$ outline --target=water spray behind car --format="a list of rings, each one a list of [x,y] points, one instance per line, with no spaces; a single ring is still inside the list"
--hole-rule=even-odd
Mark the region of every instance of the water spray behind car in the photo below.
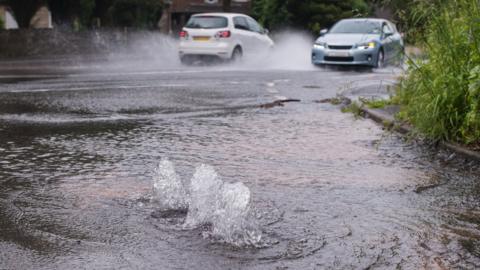
[[[110,49],[109,51],[108,58],[112,68],[119,69],[133,70],[150,69],[169,69],[182,67],[181,66],[177,56],[177,45],[178,41],[174,38],[160,33],[148,32],[139,32],[131,35],[129,41],[120,43],[122,45],[108,44]]]
[[[178,55],[181,62],[186,66],[194,65],[200,62],[229,62],[233,68],[262,69],[300,69],[311,68],[310,59],[310,52],[312,41],[308,36],[290,31],[281,32],[276,35],[277,44],[271,39],[272,35],[250,16],[236,13],[202,13],[193,15],[182,29],[179,35]]]
[[[252,69],[261,69],[268,70],[272,69],[287,70],[306,70],[315,69],[310,60],[311,56],[311,51],[313,40],[311,36],[308,33],[296,30],[284,30],[276,33],[272,33],[272,38],[275,43],[274,47],[269,52],[262,54],[258,54],[251,57],[245,57],[244,61],[238,64],[233,64],[233,67]]]

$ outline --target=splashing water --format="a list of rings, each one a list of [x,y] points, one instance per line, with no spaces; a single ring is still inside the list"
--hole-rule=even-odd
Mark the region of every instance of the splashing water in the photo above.
[[[191,181],[190,192],[190,202],[187,216],[185,224],[186,227],[194,227],[202,224],[211,222],[217,208],[220,196],[220,191],[223,183],[219,178],[213,167],[205,165],[200,165],[196,170]]]
[[[162,160],[158,168],[154,184],[154,200],[160,203],[161,209],[185,209],[188,205],[188,211],[183,227],[189,229],[204,225],[211,225],[212,231],[204,233],[204,236],[226,243],[236,246],[258,246],[262,238],[261,231],[251,217],[251,211],[250,207],[251,193],[248,187],[241,183],[224,183],[219,177],[213,167],[206,165],[201,165],[197,167],[190,184],[190,194],[186,192],[184,186],[175,172],[173,165],[169,160]]]
[[[154,179],[154,195],[153,199],[160,204],[160,208],[163,210],[180,209],[186,209],[188,206],[188,197],[186,193],[184,185],[175,171],[173,163],[166,159],[162,159],[158,167],[157,167]]]
[[[317,70],[311,63],[311,51],[313,43],[312,37],[309,34],[297,31],[284,31],[276,34],[274,38],[275,44],[274,49],[268,52],[263,52],[258,48],[258,52],[251,55],[246,54],[244,59],[241,62],[230,65],[231,68],[237,68],[249,70],[269,70],[273,69],[288,70]]]
[[[213,220],[213,236],[220,236],[226,243],[233,243],[238,246],[249,245],[257,246],[261,240],[262,236],[256,224],[251,219],[247,218],[250,213],[250,198],[251,194],[249,189],[242,183],[232,183],[234,184],[224,183]]]

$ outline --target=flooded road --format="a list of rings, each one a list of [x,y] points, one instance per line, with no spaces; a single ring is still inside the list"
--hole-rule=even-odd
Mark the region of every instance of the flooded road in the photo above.
[[[371,121],[340,112],[339,106],[315,102],[341,94],[351,96],[384,96],[399,74],[399,70],[389,68],[379,71],[303,69],[293,70],[256,69],[224,66],[161,69],[152,67],[122,68],[97,66],[19,71],[14,68],[4,71],[0,77],[0,191],[0,269],[15,269],[474,269],[480,267],[480,190],[478,165],[399,137],[386,131]],[[184,225],[185,213],[159,214],[159,203],[152,199],[157,166],[164,157],[174,164],[178,178],[188,184],[202,163],[212,167],[224,183],[243,183],[250,191],[251,220],[258,226],[262,238],[258,245],[235,246],[212,236],[208,224],[187,229]],[[286,98],[301,100],[271,108],[260,105]]]

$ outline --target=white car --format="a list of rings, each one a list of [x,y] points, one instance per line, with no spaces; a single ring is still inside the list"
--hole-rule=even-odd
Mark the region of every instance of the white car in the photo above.
[[[272,48],[274,44],[268,35],[268,31],[264,29],[252,18],[244,14],[228,13],[205,13],[193,15],[189,20],[180,33],[179,55],[181,62],[187,64],[198,58],[218,58],[224,60],[236,60],[245,55],[266,51]]]

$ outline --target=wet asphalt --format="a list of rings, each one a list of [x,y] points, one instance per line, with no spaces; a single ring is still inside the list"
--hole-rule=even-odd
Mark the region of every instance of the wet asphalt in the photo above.
[[[118,62],[86,61],[81,59],[3,61],[0,75],[0,268],[15,269],[474,269],[479,267],[480,219],[478,164],[441,152],[426,143],[403,138],[366,119],[358,119],[348,113],[342,113],[339,106],[317,101],[341,95],[356,98],[388,97],[402,70],[392,67],[379,70],[342,68],[320,69],[308,65],[298,68],[253,67],[248,65],[178,66],[166,67],[160,63],[146,63],[137,59]],[[186,231],[181,225],[182,219],[157,218],[158,205],[148,199],[152,192],[154,170],[161,158],[167,158],[175,164],[178,173],[187,183],[199,164],[212,165],[225,182],[242,182],[251,189],[251,204],[264,238],[263,247],[235,247],[204,237],[204,227]],[[288,98],[295,102],[274,103]]]

